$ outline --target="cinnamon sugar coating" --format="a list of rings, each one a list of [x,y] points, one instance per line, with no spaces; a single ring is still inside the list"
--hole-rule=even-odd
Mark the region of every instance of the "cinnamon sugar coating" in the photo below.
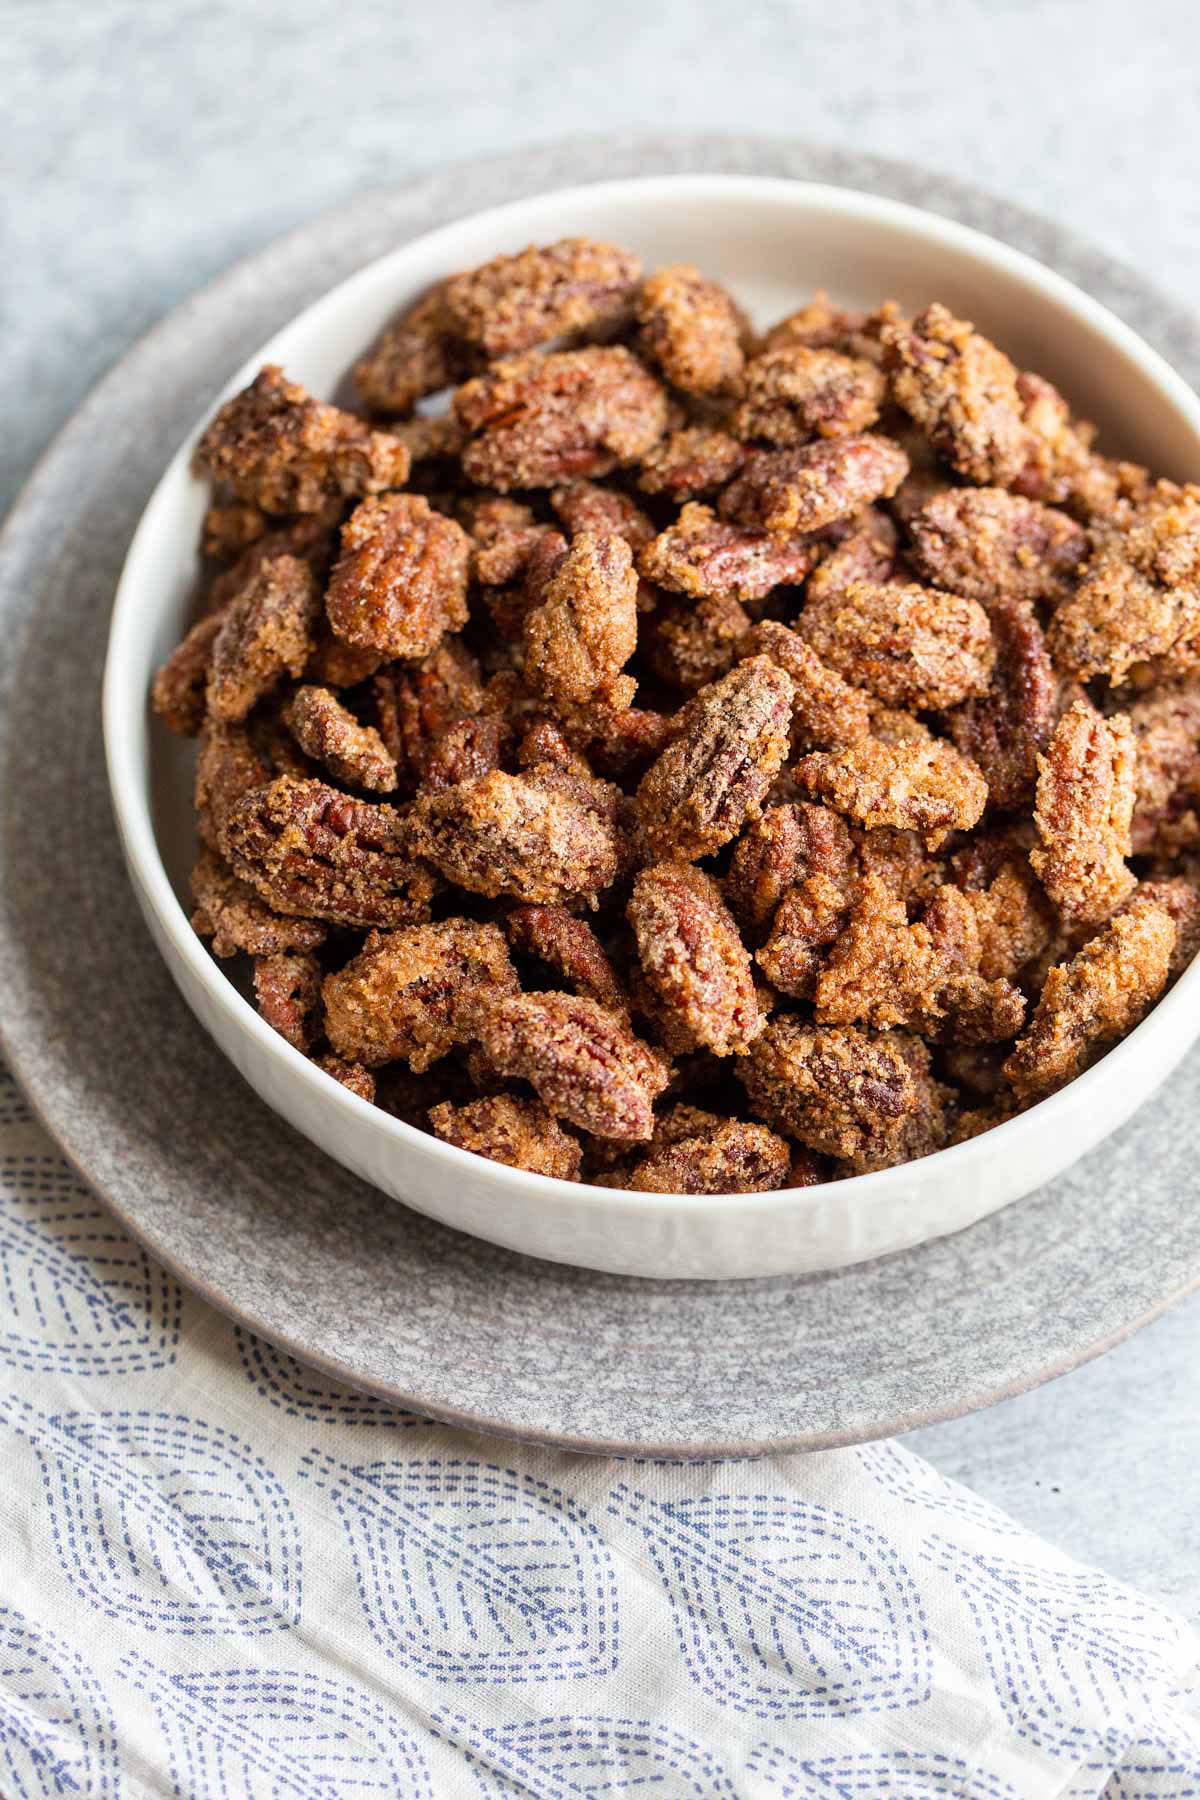
[[[655,537],[655,529],[649,518],[632,498],[618,488],[607,488],[597,483],[581,479],[553,489],[550,495],[550,503],[567,533],[573,536],[585,532],[621,537],[635,555]]]
[[[505,927],[511,948],[546,964],[573,992],[597,1002],[615,1015],[628,1022],[628,1000],[611,962],[589,924],[560,906],[529,906],[515,907],[505,918]]]
[[[289,952],[303,952],[315,949],[326,939],[327,927],[315,919],[285,916],[273,911],[249,884],[239,879],[218,854],[205,847],[191,873],[190,884],[195,906],[191,922],[198,935],[211,939],[212,954],[223,959],[242,951],[258,958],[268,958]]]
[[[637,565],[644,576],[664,587],[692,597],[731,597],[744,602],[763,598],[779,586],[800,583],[818,560],[818,548],[805,537],[782,535],[730,523],[717,517],[710,508],[692,501],[683,507],[676,521],[640,553]]]
[[[327,1052],[313,1057],[315,1065],[348,1090],[369,1103],[376,1101],[377,1086],[374,1075],[361,1064],[347,1061],[335,1054]]]
[[[1078,702],[1059,720],[1044,756],[1040,757],[1034,817],[1041,843],[1031,851],[1030,862],[1053,902],[1071,922],[1096,925],[1105,921],[1136,884],[1125,859],[1131,854],[1131,823],[1136,794],[1136,748],[1128,716],[1121,713],[1107,719]]]
[[[844,590],[806,604],[795,628],[824,661],[859,688],[865,688],[891,707],[920,710],[951,707],[986,692],[994,656],[989,618],[976,601],[917,584],[853,582]]]
[[[465,374],[462,355],[452,338],[443,282],[427,292],[388,326],[375,346],[355,367],[354,379],[368,411],[406,416],[418,399],[446,387]]]
[[[502,932],[495,926],[454,917],[435,924],[422,924],[387,932],[371,932],[359,954],[338,971],[326,977],[323,988],[327,1034],[334,1051],[371,1069],[400,1059],[419,1074],[459,1044],[475,1041],[480,1013],[518,986]]]
[[[279,367],[267,364],[249,386],[222,407],[201,438],[196,454],[198,464],[238,497],[268,513],[315,513],[333,496],[361,496],[404,485],[411,462],[405,446],[385,432],[375,430],[353,415],[314,399],[298,384],[289,381]]]
[[[580,1145],[538,1100],[499,1093],[457,1106],[445,1101],[429,1109],[428,1120],[434,1134],[444,1141],[506,1165],[563,1180],[578,1181],[583,1151]]]
[[[689,426],[670,433],[649,449],[642,458],[637,477],[638,486],[645,493],[664,496],[679,504],[712,496],[736,475],[744,463],[746,451],[737,438],[719,429],[701,426]]]
[[[569,705],[598,700],[628,706],[635,684],[619,672],[637,646],[637,579],[629,546],[623,537],[585,532],[578,534],[546,580],[540,602],[524,619],[525,678],[531,688],[556,703]]]
[[[990,606],[994,599],[1059,602],[1072,592],[1075,576],[1090,550],[1086,531],[1068,515],[1015,493],[986,488],[947,488],[930,499],[910,522],[911,553],[920,573],[930,582]]]
[[[538,544],[551,528],[538,522],[531,507],[502,495],[490,495],[472,501],[464,511],[472,542],[470,569],[474,579],[485,586],[503,586],[521,578]]]
[[[747,636],[744,648],[747,653],[766,656],[789,676],[793,686],[792,739],[796,749],[831,748],[851,742],[870,733],[872,712],[869,696],[824,662],[804,636],[770,619],[754,626]]]
[[[903,577],[896,527],[890,517],[875,507],[869,507],[843,526],[845,534],[825,555],[809,579],[806,589],[806,603],[826,602],[833,593],[845,591],[853,582],[860,581],[879,585]]]
[[[1132,1029],[1160,994],[1168,979],[1177,930],[1170,912],[1151,895],[1136,896],[1068,962],[1050,970],[1027,1032],[1005,1064],[1005,1073],[1021,1101],[1028,1103],[1058,1089],[1084,1071],[1100,1050]]]
[[[1163,687],[1130,706],[1129,717],[1136,741],[1136,793],[1131,829],[1132,850],[1135,855],[1160,854],[1172,856],[1200,841],[1200,680],[1193,678]]]
[[[918,831],[932,850],[940,847],[952,830],[969,830],[979,821],[987,802],[987,783],[976,765],[944,741],[885,743],[866,737],[836,751],[811,753],[794,765],[797,778],[807,791],[869,830],[883,825]]]
[[[362,502],[343,528],[341,553],[332,573],[325,608],[333,631],[347,643],[376,650],[390,658],[417,659],[434,651],[445,634],[459,629],[467,620],[466,590],[470,543],[459,524],[432,509],[422,496],[392,494]]]
[[[279,556],[262,561],[245,587],[225,607],[211,647],[206,686],[206,709],[214,719],[234,724],[246,718],[258,700],[278,686],[285,676],[299,677],[311,654],[320,600],[309,566],[295,557]]]
[[[314,955],[294,952],[278,952],[267,956],[256,957],[254,965],[254,988],[257,1007],[264,1020],[296,1049],[305,1052],[311,1047],[319,1031],[318,1019],[321,999],[321,967]]]
[[[383,793],[391,792],[396,786],[396,766],[376,728],[364,724],[327,689],[309,684],[299,688],[289,702],[284,717],[302,751],[324,766],[335,779],[348,785]]]
[[[624,1185],[635,1191],[693,1194],[717,1194],[767,1191],[798,1184],[791,1179],[792,1148],[787,1141],[760,1124],[699,1114],[704,1123],[699,1131],[671,1136],[670,1141],[653,1147],[649,1154],[635,1164]],[[698,1113],[698,1109],[683,1107],[674,1109],[678,1113]]]
[[[778,533],[814,532],[851,517],[876,500],[893,495],[909,470],[908,456],[895,442],[878,434],[866,433],[821,441],[798,449],[752,452],[739,476],[722,492],[719,511],[724,519]]]
[[[908,324],[898,320],[882,330],[883,358],[892,397],[925,433],[934,449],[972,484],[1009,486],[1020,472],[1029,452],[1015,367],[1001,350],[939,303],[933,303]]]
[[[641,628],[639,650],[652,673],[670,686],[690,694],[726,673],[739,656],[751,626],[751,618],[740,602],[727,595],[706,596],[694,601],[682,596],[663,593]]]
[[[419,791],[423,793],[441,792],[504,767],[507,763],[512,742],[512,729],[504,718],[486,715],[463,717],[446,726],[430,744],[422,762]]]
[[[744,361],[742,316],[733,299],[716,283],[705,278],[693,266],[681,264],[659,269],[643,283],[636,307],[639,347],[659,366],[672,385],[687,394],[704,395],[729,388],[741,372]]]
[[[808,802],[772,809],[764,818],[770,829],[741,856],[736,852],[729,879],[734,896],[744,889],[748,873],[756,879],[749,899],[765,925],[770,906],[770,929],[754,960],[778,991],[797,998],[811,998],[824,954],[845,930],[861,876],[861,865],[851,832],[835,812]],[[776,886],[782,890],[774,907],[769,905]]]
[[[1045,749],[1056,719],[1056,680],[1040,626],[1029,603],[1000,598],[991,605],[988,614],[995,659],[988,688],[982,695],[965,699],[947,718],[944,725],[955,746],[978,765],[987,780],[990,803],[1000,810],[1010,811],[1028,804],[1036,783],[1038,755]]]
[[[528,1081],[552,1114],[600,1138],[632,1142],[649,1141],[653,1131],[653,1102],[667,1084],[667,1070],[662,1061],[609,1011],[587,998],[553,992],[516,995],[488,1007],[480,1022],[479,1037],[489,1061],[499,1074]]]
[[[543,247],[531,246],[516,255],[500,256],[477,269],[453,277],[444,285],[443,305],[450,334],[455,341],[486,359],[510,356],[553,338],[614,327],[631,314],[640,267],[637,257],[616,245],[578,236]]]
[[[1168,980],[1173,981],[1191,964],[1200,948],[1200,892],[1193,869],[1190,875],[1142,881],[1121,910],[1127,911],[1138,908],[1143,902],[1153,902],[1169,915],[1176,927],[1176,935],[1168,969]]]
[[[446,637],[431,654],[412,666],[393,665],[377,673],[371,685],[376,726],[402,777],[410,788],[422,779],[429,756],[441,736],[459,720],[478,714],[486,703],[479,664],[458,638]]]
[[[813,437],[838,437],[864,432],[877,422],[887,387],[881,371],[870,362],[846,356],[832,349],[808,347],[797,343],[777,346],[758,355],[746,365],[739,388],[740,399],[730,419],[734,435],[745,440],[759,440],[781,448],[807,444]]]
[[[715,880],[687,863],[660,862],[642,870],[636,878],[626,915],[635,933],[640,968],[656,1000],[658,1017],[667,1022],[666,1043],[673,1052],[706,1047],[719,1056],[744,1053],[764,1025],[756,1001],[751,961]]]
[[[154,711],[173,732],[181,736],[197,736],[204,722],[207,706],[206,691],[214,644],[223,624],[223,613],[215,612],[203,617],[190,629],[167,661],[155,675],[151,692],[151,703]]]

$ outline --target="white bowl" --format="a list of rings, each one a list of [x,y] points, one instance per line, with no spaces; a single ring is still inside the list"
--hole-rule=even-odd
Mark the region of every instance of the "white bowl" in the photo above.
[[[190,751],[149,718],[146,698],[153,671],[175,645],[187,622],[206,487],[190,473],[191,449],[212,407],[165,471],[132,540],[114,606],[104,683],[104,732],[114,807],[135,892],[155,940],[189,1006],[261,1098],[314,1143],[388,1195],[462,1230],[533,1255],[607,1271],[663,1277],[730,1278],[832,1268],[891,1252],[964,1227],[1048,1181],[1124,1122],[1179,1061],[1200,1030],[1200,968],[1192,967],[1135,1032],[1068,1089],[981,1137],[909,1165],[816,1188],[726,1197],[629,1193],[528,1175],[455,1149],[369,1105],[320,1072],[264,1023],[189,928],[187,876],[194,856]],[[439,276],[533,242],[582,233],[627,243],[650,265],[687,259],[729,284],[761,321],[781,316],[821,285],[846,304],[869,306],[889,295],[911,310],[937,297],[996,337],[1020,364],[1048,375],[1103,432],[1106,446],[1180,479],[1200,472],[1200,401],[1173,371],[1117,318],[1042,265],[980,234],[911,207],[847,190],[771,179],[699,176],[615,182],[560,192],[489,211],[418,239],[365,268],[301,314],[234,374],[213,405],[239,388],[269,359],[324,397],[397,308]]]

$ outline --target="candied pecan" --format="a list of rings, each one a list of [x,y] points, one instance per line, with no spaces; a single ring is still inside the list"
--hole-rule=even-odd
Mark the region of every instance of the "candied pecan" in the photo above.
[[[921,1040],[898,1030],[874,1036],[853,1026],[813,1026],[792,1014],[771,1022],[738,1068],[754,1110],[777,1130],[862,1172],[889,1167],[936,1150],[945,1136],[945,1091],[930,1074],[928,1052]]]
[[[925,432],[934,448],[966,479],[979,485],[1009,486],[1021,471],[1029,450],[1016,370],[1008,358],[968,322],[955,318],[944,305],[934,302],[908,324],[896,320],[882,329],[883,359],[893,398]]]
[[[270,528],[270,519],[259,507],[249,502],[235,500],[227,502],[214,502],[206,511],[201,529],[201,550],[206,558],[226,562],[234,560],[252,544],[263,537]]]
[[[1162,658],[1170,672],[1183,673],[1200,664],[1200,486],[1177,487],[1161,482],[1124,532],[1103,534],[1096,552],[1083,567],[1077,592],[1057,609],[1049,629],[1050,648],[1056,664],[1082,681],[1100,673],[1118,682],[1136,662]]]
[[[754,626],[743,644],[743,653],[764,655],[787,673],[793,683],[792,741],[796,749],[835,748],[868,734],[871,729],[871,706],[867,695],[844,680],[840,673],[825,664],[815,650],[796,632],[774,621],[763,621]]]
[[[801,583],[817,561],[819,550],[809,539],[735,525],[718,519],[710,508],[693,502],[684,506],[677,519],[638,555],[638,568],[645,577],[668,589],[694,597],[730,597],[744,602],[763,598],[779,586]]]
[[[558,1122],[540,1101],[502,1093],[457,1106],[445,1101],[431,1108],[427,1116],[434,1134],[447,1143],[509,1166],[567,1181],[578,1181],[582,1156],[581,1145]]]
[[[735,844],[725,882],[725,894],[743,930],[756,942],[766,931],[784,894],[818,872],[835,870],[839,888],[848,883],[854,862],[854,845],[844,821],[824,807],[804,802],[779,804],[766,809],[758,819],[748,823]]]
[[[317,1018],[321,999],[321,967],[313,954],[279,952],[268,956],[255,957],[253,978],[257,1007],[264,1020],[290,1044],[300,1051],[307,1051],[320,1030]]]
[[[333,1049],[343,1057],[371,1068],[400,1059],[419,1074],[457,1045],[476,1040],[480,1013],[517,989],[517,980],[502,933],[496,926],[453,917],[436,924],[420,924],[388,932],[373,930],[359,954],[323,982],[327,1034]]]
[[[815,1016],[820,1023],[863,1023],[882,1029],[901,1024],[928,1037],[945,1036],[963,1042],[1003,1041],[1015,1036],[1024,1018],[1025,1000],[1008,979],[986,980],[980,973],[980,933],[970,898],[954,887],[937,892],[920,920],[910,924],[905,903],[878,875],[867,874],[859,884],[845,927],[839,934],[815,980]]]
[[[937,849],[953,830],[969,830],[981,817],[987,802],[987,782],[976,766],[946,741],[889,744],[867,737],[835,751],[810,753],[794,765],[797,778],[807,791],[868,829],[888,825],[918,831],[930,849]]]
[[[333,406],[316,401],[299,384],[289,381],[279,367],[267,364],[250,385],[221,408],[201,438],[196,453],[198,463],[239,497],[269,513],[315,513],[333,496],[361,496],[404,484],[409,471],[408,451],[396,438],[366,426],[363,421]]]
[[[244,726],[223,724],[209,720],[202,729],[195,775],[194,800],[199,835],[205,845],[220,850],[225,821],[231,806],[245,794],[268,783],[275,772],[271,762]]]
[[[321,597],[306,563],[289,556],[277,556],[262,562],[247,585],[224,609],[212,644],[206,691],[207,709],[214,719],[232,724],[242,721],[261,697],[275,688],[287,674],[299,678],[311,652]]]
[[[926,745],[933,741],[933,732],[911,712],[886,706],[874,701],[871,706],[871,736],[882,745]]]
[[[448,631],[457,630],[467,619],[466,589],[470,544],[459,524],[432,509],[423,496],[392,494],[364,501],[357,507],[342,531],[342,550],[332,575],[326,599],[327,616],[335,634],[350,644],[375,649],[389,657],[416,659],[430,654]]]
[[[436,737],[425,755],[421,772],[420,791],[428,793],[443,791],[503,767],[512,741],[512,729],[504,718],[481,715],[460,719],[449,725]]]
[[[768,352],[785,346],[801,345],[812,348],[844,349],[862,332],[867,323],[867,315],[860,311],[851,311],[834,306],[824,290],[817,290],[811,301],[773,326],[766,335],[763,346]]]
[[[853,516],[878,499],[894,493],[909,470],[909,461],[903,450],[891,440],[877,434],[866,433],[818,442],[798,449],[751,452],[740,475],[724,490],[718,506],[723,519],[780,533],[811,533]]]
[[[510,912],[504,922],[511,947],[546,964],[575,992],[593,1000],[628,1022],[628,1001],[612,965],[590,925],[561,906],[521,906]]]
[[[828,551],[810,577],[806,587],[806,603],[823,602],[836,592],[844,591],[852,582],[862,581],[880,585],[899,577],[900,569],[896,527],[888,515],[872,507],[867,507],[849,523],[846,535]]]
[[[219,855],[205,847],[191,873],[190,884],[196,907],[190,922],[199,936],[210,938],[213,955],[224,959],[241,950],[262,959],[288,952],[312,951],[326,939],[326,926],[315,919],[282,916],[271,910],[251,886],[237,877]]]
[[[376,1081],[374,1075],[361,1064],[345,1060],[335,1054],[325,1053],[312,1059],[317,1067],[348,1090],[367,1102],[374,1102],[376,1098]]]
[[[664,593],[642,627],[638,648],[649,669],[661,680],[685,692],[694,692],[725,673],[737,659],[752,622],[741,603],[727,595],[707,596],[696,601]]]
[[[680,1136],[636,1162],[624,1185],[635,1191],[692,1194],[730,1194],[773,1190],[790,1185],[792,1146],[762,1125],[735,1120],[714,1119],[712,1126],[692,1135]]]
[[[224,613],[216,612],[208,615],[193,625],[167,661],[155,674],[151,694],[152,708],[173,733],[183,736],[198,736],[204,721],[206,710],[206,688],[214,644],[223,623]]]
[[[654,1016],[663,1029],[665,1041],[673,1052],[707,1047],[720,1056],[743,1054],[764,1025],[756,1001],[750,958],[714,879],[687,864],[662,862],[643,869],[636,877],[626,914],[636,936],[640,967],[655,998]]]
[[[857,580],[841,591],[806,603],[795,631],[837,672],[896,708],[930,709],[955,706],[968,697],[986,694],[994,656],[988,616],[977,602],[933,588],[897,583],[877,585]]]
[[[665,496],[679,504],[713,495],[738,473],[745,460],[746,450],[734,437],[716,428],[693,426],[674,431],[654,445],[642,458],[637,475],[637,485],[645,493]]]
[[[354,799],[320,781],[283,776],[244,794],[226,808],[219,842],[233,867],[277,912],[353,926],[393,926],[427,917],[435,883],[429,870],[415,860],[407,826],[395,809]]]
[[[474,270],[453,277],[444,285],[443,303],[454,339],[489,360],[523,351],[557,337],[614,328],[631,315],[640,268],[637,256],[615,244],[576,236],[543,247],[530,246],[517,255],[502,255]]]
[[[1133,854],[1146,854],[1161,850],[1171,855],[1200,839],[1200,681],[1195,679],[1166,686],[1136,701],[1128,710],[1137,745],[1136,794],[1131,836]]]
[[[627,707],[635,684],[618,673],[637,646],[637,580],[628,543],[618,536],[580,532],[544,582],[541,602],[524,619],[525,675],[530,688],[559,704],[582,704],[595,699]]]
[[[848,357],[832,349],[808,347],[794,342],[768,350],[747,362],[739,388],[739,403],[731,416],[731,429],[739,438],[761,440],[778,447],[792,447],[810,442],[813,437],[831,438],[864,432],[877,421],[886,390],[884,376],[871,362]]]
[[[421,777],[433,743],[457,720],[480,713],[485,700],[478,663],[458,638],[447,638],[427,657],[412,667],[395,666],[379,671],[371,686],[377,727],[387,749],[411,786]]]
[[[775,809],[786,818],[772,835],[784,841],[776,855],[778,866],[759,876],[759,884],[753,897],[760,909],[769,903],[775,885],[790,869],[791,879],[773,911],[770,930],[754,959],[777,990],[798,998],[811,997],[823,951],[842,933],[858,886],[860,870],[853,840],[843,821],[827,809],[806,802]],[[731,867],[731,881],[742,879],[743,865]]]
[[[1035,988],[1045,956],[1054,944],[1058,930],[1055,914],[1029,863],[1029,842],[1024,830],[981,832],[950,859],[954,878],[974,909],[979,935],[979,972],[987,979],[1003,978]]]
[[[566,735],[599,773],[615,780],[639,773],[663,750],[675,731],[676,721],[656,711],[629,707],[622,709],[600,702],[570,709],[565,716]]]
[[[1046,748],[1055,722],[1056,688],[1054,673],[1038,621],[1027,602],[998,598],[988,610],[995,658],[989,689],[983,696],[969,698],[946,718],[945,727],[954,745],[978,765],[987,780],[991,804],[1002,810],[1011,810],[1028,803],[1036,782],[1038,754]]]
[[[1056,966],[1048,975],[1027,1032],[1005,1064],[1005,1073],[1022,1102],[1028,1103],[1058,1089],[1082,1072],[1104,1046],[1132,1030],[1166,985],[1176,938],[1176,926],[1171,913],[1152,896],[1136,896],[1067,963]]]
[[[551,528],[537,521],[531,507],[506,496],[494,495],[473,501],[467,511],[472,544],[471,573],[484,586],[503,586],[521,578],[535,549]]]
[[[375,728],[365,725],[326,688],[306,684],[298,689],[285,710],[284,719],[303,751],[326,768],[340,782],[378,792],[388,792],[396,787],[397,767]]]
[[[589,346],[584,349],[546,354],[531,353],[497,363],[455,392],[454,415],[469,437],[462,452],[462,468],[469,479],[502,491],[523,487],[555,487],[575,477],[604,475],[622,463],[634,462],[661,436],[667,425],[667,401],[662,387],[630,351],[620,346]]]
[[[366,681],[381,668],[387,659],[376,649],[349,645],[334,635],[326,619],[323,615],[317,621],[314,645],[303,674],[306,678],[322,686],[336,689],[355,687]]]
[[[445,305],[445,282],[429,290],[405,310],[387,327],[374,349],[355,366],[354,380],[369,411],[406,415],[419,398],[449,386],[466,372],[462,350],[453,340]]]
[[[545,717],[535,717],[523,732],[516,749],[516,765],[524,773],[540,764],[552,764],[589,779],[593,773],[585,756],[574,746],[561,721]]]
[[[519,776],[496,770],[437,793],[420,793],[412,817],[412,846],[449,880],[470,891],[492,897],[507,896],[530,903],[554,904],[573,897],[593,904],[619,873],[621,851],[614,806],[620,792],[549,766]]]
[[[444,465],[437,472],[451,478],[457,472],[453,467],[462,447],[462,433],[451,413],[430,416],[424,415],[398,421],[389,421],[389,431],[408,451],[413,468],[410,480],[416,482],[418,465],[426,465],[420,469],[420,478],[423,483],[429,480],[433,472],[428,465],[437,464]]]
[[[729,673],[696,694],[678,718],[679,732],[641,779],[634,804],[650,855],[691,861],[715,851],[735,837],[745,820],[759,816],[766,791],[786,758],[792,694],[792,680],[765,657],[755,656],[736,665]]]
[[[1122,911],[1133,909],[1144,901],[1160,906],[1172,919],[1176,928],[1176,938],[1169,965],[1169,979],[1173,981],[1190,965],[1200,948],[1200,890],[1193,879],[1178,877],[1141,881],[1130,899],[1123,904]]]
[[[911,519],[912,555],[920,573],[932,583],[990,606],[995,599],[1059,602],[1073,591],[1074,577],[1089,550],[1087,532],[1068,515],[1002,488],[949,488],[937,494]]]
[[[1022,372],[1016,377],[1026,431],[1026,451],[1024,465],[1013,483],[1014,490],[1044,502],[1068,505],[1084,520],[1125,519],[1129,509],[1146,499],[1149,488],[1148,472],[1138,465],[1106,458],[1091,449],[1096,429],[1085,422],[1072,419],[1067,402],[1050,382],[1032,372]]]
[[[673,386],[688,394],[705,395],[730,387],[743,368],[745,324],[739,309],[727,292],[690,265],[680,264],[658,269],[643,282],[636,308],[639,347],[657,363]]]
[[[1118,714],[1108,719],[1078,703],[1060,719],[1044,755],[1040,757],[1034,816],[1041,844],[1030,852],[1031,863],[1053,902],[1070,922],[1085,924],[1102,924],[1133,888],[1136,881],[1125,860],[1131,853],[1131,822],[1136,790],[1136,753],[1134,736],[1127,715]]]
[[[490,1063],[504,1076],[527,1080],[553,1114],[598,1137],[634,1142],[650,1140],[653,1129],[653,1101],[666,1085],[667,1071],[661,1060],[605,1008],[586,998],[554,992],[517,995],[487,1005],[479,1018],[478,1035]]]
[[[607,488],[588,480],[578,480],[553,489],[550,495],[551,506],[569,534],[574,535],[584,532],[623,538],[635,556],[655,535],[655,528],[647,516],[630,496],[615,488]]]

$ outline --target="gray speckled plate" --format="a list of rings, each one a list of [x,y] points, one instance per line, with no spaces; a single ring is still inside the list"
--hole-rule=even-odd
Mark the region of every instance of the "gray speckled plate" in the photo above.
[[[1200,376],[1200,328],[1130,272],[1047,223],[944,178],[869,158],[755,138],[618,138],[532,149],[443,171],[321,218],[237,267],[164,321],[107,377],[48,452],[10,520],[0,553],[4,842],[0,882],[0,1025],[13,1066],[64,1149],[124,1222],[171,1268],[214,1303],[305,1361],[404,1406],[493,1432],[610,1452],[691,1457],[822,1446],[899,1431],[979,1406],[1057,1374],[1114,1342],[1200,1283],[1200,1217],[1192,1151],[1179,1125],[1200,1103],[1200,1057],[1194,1056],[1132,1125],[1055,1185],[948,1240],[834,1274],[721,1284],[640,1282],[534,1262],[457,1235],[384,1199],[301,1140],[255,1099],[184,1007],[141,924],[114,839],[99,741],[98,688],[109,605],[130,533],[165,461],[230,371],[296,311],[359,265],[432,226],[508,199],[571,183],[658,172],[723,170],[814,179],[878,191],[953,216],[1041,257],[1115,309],[1194,381]]]

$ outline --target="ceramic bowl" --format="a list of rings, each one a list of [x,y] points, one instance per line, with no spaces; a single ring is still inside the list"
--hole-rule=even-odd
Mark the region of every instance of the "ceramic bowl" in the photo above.
[[[1103,445],[1181,479],[1200,471],[1200,401],[1166,363],[1111,313],[1031,258],[941,217],[873,196],[832,187],[762,178],[683,176],[617,182],[562,191],[494,209],[427,235],[368,266],[302,313],[232,376],[164,472],[132,540],[115,599],[104,681],[104,733],[114,807],[136,897],[169,969],[193,1012],[257,1093],[299,1132],[390,1197],[467,1232],[533,1255],[625,1275],[729,1279],[840,1267],[959,1230],[1047,1182],[1124,1122],[1175,1066],[1200,1031],[1200,970],[1193,966],[1134,1032],[1070,1087],[984,1136],[902,1167],[804,1190],[705,1197],[631,1193],[530,1176],[451,1147],[357,1098],[313,1066],[266,1025],[189,927],[187,877],[195,852],[191,799],[192,751],[153,721],[146,706],[150,680],[186,626],[195,576],[195,548],[207,490],[189,468],[195,439],[218,402],[244,385],[264,361],[276,361],[319,396],[332,396],[352,362],[396,310],[438,277],[533,242],[582,233],[627,243],[649,264],[688,260],[729,285],[761,322],[783,315],[819,286],[848,306],[870,306],[889,295],[911,310],[937,297],[1001,342],[1018,363],[1048,375],[1103,432]]]

